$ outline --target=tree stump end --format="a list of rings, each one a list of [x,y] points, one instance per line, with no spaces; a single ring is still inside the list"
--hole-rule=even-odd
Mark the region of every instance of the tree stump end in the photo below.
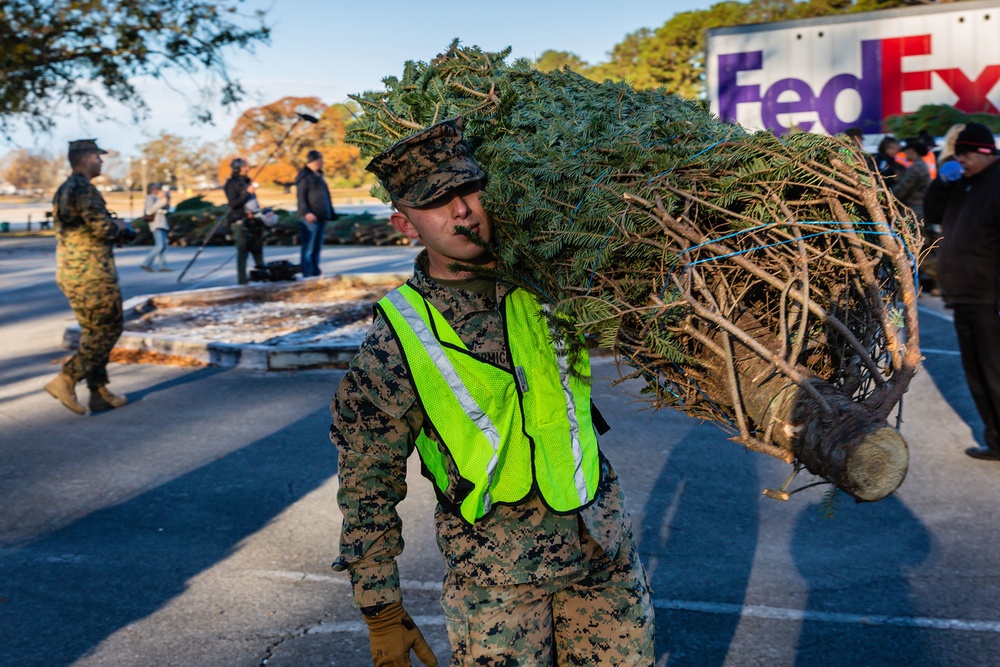
[[[844,477],[841,487],[859,501],[872,502],[884,499],[897,490],[905,478],[909,460],[908,449],[905,439],[893,428],[887,426],[868,433],[848,452]]]

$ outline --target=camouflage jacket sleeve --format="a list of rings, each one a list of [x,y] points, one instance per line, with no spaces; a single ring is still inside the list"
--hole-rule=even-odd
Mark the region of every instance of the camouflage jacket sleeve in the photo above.
[[[399,364],[398,348],[382,319],[377,319],[341,383],[331,404],[332,422],[330,436],[338,451],[339,492],[338,501],[343,517],[339,558],[334,564],[334,570],[348,570],[352,581],[355,605],[361,607],[400,600],[399,575],[395,559],[402,551],[401,521],[395,506],[406,496],[406,464],[413,447],[412,433],[420,427],[412,421],[418,418],[419,410],[413,409],[415,398],[408,382],[399,380],[406,374]]]
[[[85,227],[93,238],[113,243],[118,236],[118,228],[107,209],[106,203],[99,191],[84,177],[75,174],[67,183],[69,187],[62,198],[57,192],[57,216],[61,217],[64,225]]]

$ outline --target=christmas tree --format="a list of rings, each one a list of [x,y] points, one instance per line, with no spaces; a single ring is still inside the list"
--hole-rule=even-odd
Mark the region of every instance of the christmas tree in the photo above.
[[[384,78],[385,90],[355,95],[364,113],[349,127],[347,139],[369,158],[417,131],[448,118],[464,116],[465,138],[489,177],[481,198],[494,223],[498,276],[534,292],[553,309],[552,323],[573,322],[573,332],[614,351],[624,378],[643,377],[648,400],[656,407],[672,407],[730,429],[736,442],[809,470],[860,500],[878,500],[891,494],[902,481],[909,461],[905,442],[886,420],[903,395],[919,361],[914,268],[920,241],[914,217],[891,197],[858,148],[837,139],[804,133],[776,137],[766,132],[752,133],[713,117],[703,105],[662,90],[637,90],[622,82],[596,83],[569,71],[538,72],[527,61],[506,62],[510,52],[490,53],[455,43],[430,62],[408,61],[401,76]]]

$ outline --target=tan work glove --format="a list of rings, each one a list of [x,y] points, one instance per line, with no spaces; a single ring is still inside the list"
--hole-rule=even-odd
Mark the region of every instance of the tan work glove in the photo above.
[[[369,630],[370,649],[374,667],[411,667],[410,652],[411,648],[425,667],[437,667],[438,661],[419,630],[399,601],[388,605],[375,616],[363,615]]]

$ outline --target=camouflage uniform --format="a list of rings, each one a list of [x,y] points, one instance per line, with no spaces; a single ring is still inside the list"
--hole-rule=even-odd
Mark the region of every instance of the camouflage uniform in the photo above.
[[[462,139],[463,121],[460,117],[439,123],[399,142],[371,160],[366,170],[375,173],[395,202],[408,206],[415,207],[426,205],[449,191],[468,183],[486,179],[486,174],[470,154],[469,148]]]
[[[57,190],[53,200],[53,216],[57,239],[57,284],[67,297],[81,327],[81,335],[77,351],[63,366],[63,373],[75,382],[86,378],[88,387],[95,389],[109,384],[106,368],[110,353],[123,329],[122,300],[112,248],[119,231],[108,211],[103,197],[84,175],[74,172]]]
[[[653,665],[653,618],[648,585],[632,540],[632,529],[616,473],[602,455],[602,477],[594,503],[575,514],[552,514],[535,496],[515,506],[498,506],[492,514],[472,526],[438,506],[435,513],[438,546],[448,566],[442,596],[453,653],[452,665],[544,665],[561,664],[590,665]],[[401,521],[395,508],[405,495],[405,464],[425,420],[397,342],[384,320],[378,316],[332,401],[331,438],[339,450],[339,504],[344,516],[339,558],[333,567],[350,572],[356,606],[365,607],[402,600],[395,557],[402,552]],[[447,318],[472,353],[510,369],[498,301],[512,287],[500,283],[495,298],[441,285],[426,274],[426,254],[420,254],[410,284]],[[448,470],[452,484],[459,481],[453,464]],[[429,437],[440,442],[433,430]]]

